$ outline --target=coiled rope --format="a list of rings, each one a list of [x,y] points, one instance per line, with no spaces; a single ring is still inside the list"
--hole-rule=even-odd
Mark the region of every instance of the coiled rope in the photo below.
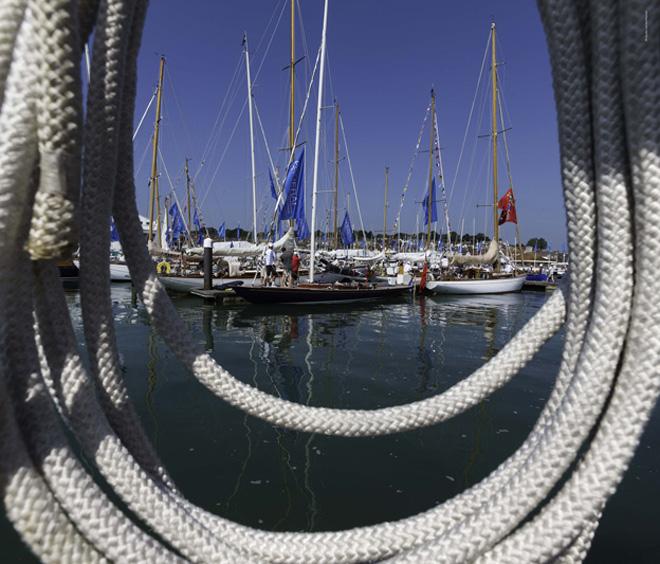
[[[198,562],[355,562],[381,560],[451,562],[475,561],[578,562],[586,555],[604,505],[619,483],[659,394],[660,313],[658,272],[660,265],[660,9],[645,0],[541,0],[540,7],[548,39],[559,123],[562,172],[572,270],[569,283],[554,295],[498,355],[468,378],[434,398],[374,411],[306,407],[270,396],[236,380],[195,344],[156,277],[146,248],[135,202],[132,135],[137,56],[146,8],[145,0],[5,0],[0,6],[0,487],[6,514],[34,553],[45,562],[113,560],[127,562],[192,560]],[[114,216],[133,281],[157,331],[189,370],[216,396],[272,424],[302,431],[347,436],[381,435],[437,424],[473,406],[507,383],[566,319],[566,342],[554,390],[536,425],[519,450],[482,482],[429,511],[395,522],[330,533],[271,533],[239,525],[194,506],[180,494],[146,437],[128,396],[119,363],[111,309],[108,255],[110,215]],[[81,299],[89,370],[82,362],[54,262],[75,246],[80,231]],[[81,47],[94,30],[92,73],[84,122],[79,69]],[[98,472],[94,477],[75,455],[79,447]]]

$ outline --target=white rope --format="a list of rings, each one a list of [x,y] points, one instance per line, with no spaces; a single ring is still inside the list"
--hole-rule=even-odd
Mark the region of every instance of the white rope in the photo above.
[[[572,272],[569,280],[492,360],[441,395],[411,404],[369,411],[308,407],[273,397],[235,379],[195,344],[154,273],[138,218],[133,180],[132,122],[134,111],[136,61],[145,9],[145,1],[105,0],[76,5],[68,0],[17,0],[0,8],[0,117],[0,489],[6,513],[27,544],[43,561],[173,561],[181,558],[202,562],[360,562],[387,559],[430,562],[582,560],[585,556],[606,501],[620,481],[660,391],[660,306],[659,302],[660,231],[660,36],[650,33],[646,44],[637,38],[648,14],[650,30],[658,27],[660,15],[642,0],[593,2],[591,11],[583,1],[547,0],[540,3],[550,51],[558,112],[562,171]],[[275,425],[312,432],[349,436],[382,435],[439,423],[475,405],[509,381],[561,325],[566,310],[566,339],[559,373],[550,398],[532,432],[517,451],[482,482],[429,511],[399,521],[343,531],[314,533],[271,533],[242,526],[204,511],[184,499],[159,461],[130,402],[120,365],[113,326],[108,263],[110,214],[115,219],[133,281],[156,330],[181,361],[212,392],[234,405]],[[53,240],[36,196],[53,174],[77,163],[83,153],[81,212],[61,218],[67,246]],[[89,370],[82,361],[54,264],[33,251],[41,248],[55,256],[70,246],[78,222],[81,234],[81,302]],[[94,28],[93,63],[82,144],[76,142],[81,132],[80,49]],[[80,447],[115,496],[106,496],[76,454]],[[71,190],[81,170],[53,192],[76,208]],[[23,246],[30,236],[32,254]],[[48,159],[64,150],[62,159]]]

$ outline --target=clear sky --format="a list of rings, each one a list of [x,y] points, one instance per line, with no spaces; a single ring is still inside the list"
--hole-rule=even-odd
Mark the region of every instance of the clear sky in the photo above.
[[[492,20],[497,24],[499,64],[512,171],[522,238],[544,236],[557,248],[565,241],[564,215],[560,181],[556,121],[546,43],[536,5],[529,0],[441,2],[428,0],[331,0],[327,39],[328,61],[324,103],[329,106],[335,96],[341,106],[351,162],[366,229],[382,230],[384,166],[390,166],[388,230],[392,228],[432,85],[436,88],[439,131],[447,186],[450,190],[452,228],[458,231],[463,219],[465,232],[492,230],[488,208],[476,206],[490,202],[487,161],[488,139],[477,137],[489,132],[488,112],[475,122],[467,140],[459,175],[454,182],[461,145]],[[183,158],[188,157],[206,224],[251,227],[251,191],[246,83],[241,44],[243,30],[248,33],[255,100],[275,162],[283,167],[288,121],[288,71],[283,71],[289,60],[289,0],[198,1],[154,0],[150,4],[139,61],[136,125],[150,98],[157,80],[158,54],[166,55],[161,145],[164,162],[180,199],[184,191]],[[299,117],[320,40],[323,0],[301,0],[296,33],[297,56],[307,55],[298,67],[296,112]],[[317,227],[324,225],[333,182],[333,111],[325,109]],[[403,231],[414,231],[428,172],[428,153],[419,153],[401,217]],[[147,210],[150,153],[147,149],[153,125],[153,108],[135,140],[136,179],[140,209]],[[258,228],[272,213],[273,200],[269,196],[267,154],[256,122]],[[301,140],[306,143],[306,181],[308,218],[310,214],[316,89],[314,84]],[[346,150],[342,142],[340,170],[340,216],[346,206],[346,193],[352,193]],[[169,191],[169,179],[161,166],[161,194]],[[352,195],[349,204],[354,227],[360,226]],[[509,186],[504,169],[500,175],[501,193]],[[513,240],[513,229],[507,224],[502,236]],[[421,147],[427,148],[429,134],[425,131]],[[474,115],[479,117],[481,104],[478,100]]]

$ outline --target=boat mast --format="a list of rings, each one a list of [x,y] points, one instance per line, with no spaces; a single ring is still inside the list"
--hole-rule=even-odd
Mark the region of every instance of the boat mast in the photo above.
[[[388,187],[389,167],[385,166],[385,180],[384,203],[384,219],[383,242],[383,251],[385,251],[387,247],[386,245],[387,231],[387,219],[388,197]]]
[[[291,0],[290,5],[290,112],[289,135],[289,147],[291,152],[293,152],[295,145],[295,125],[294,121],[295,113],[295,58],[295,4],[296,0]]]
[[[162,238],[161,218],[159,196],[157,161],[158,157],[158,151],[159,131],[161,116],[162,90],[164,71],[165,59],[162,55],[160,58],[159,75],[157,91],[157,101],[152,150],[152,156],[150,186],[149,225],[148,236],[149,244],[152,245],[154,214],[155,211],[157,215],[157,227],[158,247],[160,247]]]
[[[432,87],[431,94],[431,114],[430,137],[429,160],[428,190],[427,213],[427,226],[426,249],[428,250],[430,246],[432,211],[434,202],[432,200],[434,195],[433,194],[432,186],[433,182],[433,163],[434,141],[435,113],[435,93]]]
[[[337,249],[338,241],[338,196],[339,174],[339,106],[335,99],[335,175],[334,198],[334,248]]]
[[[185,158],[185,166],[184,168],[186,180],[187,207],[187,223],[188,229],[190,232],[192,226],[191,195],[190,187],[189,166],[189,162],[188,158]]]
[[[498,187],[497,134],[497,84],[496,61],[496,30],[494,21],[491,25],[492,51],[491,68],[492,92],[492,153],[493,163],[492,167],[493,173],[493,226],[494,240],[498,247],[498,255],[499,253],[499,235],[498,212]],[[500,272],[499,256],[495,263],[495,271]]]
[[[322,110],[323,88],[325,59],[326,39],[328,8],[328,0],[324,1],[324,10],[321,43],[319,79],[317,107],[314,158],[313,177],[312,206],[311,211],[311,240],[310,242],[311,250],[309,276],[309,282],[314,283],[315,244],[316,226],[316,207],[318,180],[319,157],[320,141],[320,134],[322,115]]]
[[[256,209],[257,205],[256,200],[256,172],[255,163],[254,140],[253,117],[253,104],[252,87],[247,33],[244,31],[243,42],[245,57],[247,85],[250,137],[251,165],[252,180],[253,218],[253,240],[256,245],[257,241],[257,213]]]

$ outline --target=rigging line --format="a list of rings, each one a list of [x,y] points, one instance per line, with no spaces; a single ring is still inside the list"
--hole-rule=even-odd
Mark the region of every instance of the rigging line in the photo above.
[[[171,194],[173,195],[179,209],[180,215],[185,229],[187,234],[190,241],[192,241],[189,228],[186,221],[184,216],[183,209],[179,201],[175,188],[168,171],[167,167],[161,151],[159,147],[158,152],[162,166],[171,189]],[[166,213],[169,213],[169,210],[166,210]]]
[[[320,59],[320,48],[319,48],[311,79],[309,82],[308,88],[303,107],[298,123],[294,137],[294,143],[290,153],[285,171],[286,172],[293,161],[298,139],[300,135],[307,109],[309,100],[310,98],[316,72]],[[275,213],[284,195],[280,192],[275,208]]]
[[[200,184],[206,182],[206,178],[205,174],[207,171],[206,165],[212,155],[216,153],[218,149],[218,146],[222,139],[221,133],[224,130],[225,124],[230,115],[229,109],[234,106],[235,101],[239,95],[239,88],[236,87],[228,103],[225,113],[219,126],[213,133],[210,145],[206,157],[200,165],[199,176],[199,181],[197,175],[193,177],[193,180],[200,183]]]
[[[196,179],[203,166],[214,135],[224,107],[226,103],[234,83],[237,79],[238,72],[242,68],[243,58],[243,53],[241,52],[238,57],[238,60],[235,69],[224,96],[221,102],[213,125],[204,149],[202,155],[198,169],[194,175],[192,180]]]
[[[307,36],[302,15],[302,9],[301,5],[300,0],[296,0],[297,8],[296,13],[300,29],[300,35],[302,39],[303,53],[305,57],[306,76],[305,79],[309,77],[311,66],[310,68],[309,57],[310,51],[308,45]],[[327,51],[327,45],[326,48]],[[327,62],[327,56],[326,59]]]
[[[367,245],[365,228],[361,212],[360,205],[351,163],[346,137],[343,118],[340,112],[339,117],[340,128],[342,133],[342,138],[344,145],[352,186],[362,230],[364,244],[366,250]]]
[[[209,182],[208,183],[204,196],[200,205],[203,206],[209,194],[211,186],[212,186],[214,181],[226,155],[229,147],[232,141],[238,126],[246,108],[247,104],[247,98],[243,104],[226,144],[220,157],[219,161]]]
[[[393,225],[393,232],[397,232],[400,226],[400,222],[402,210],[411,179],[415,162],[420,148],[422,137],[425,127],[426,122],[430,113],[431,105],[429,101],[420,129],[416,145],[408,170],[407,176],[400,199],[400,205],[398,213]]]
[[[151,146],[153,138],[153,132],[152,134],[148,139],[145,145],[145,148],[143,152],[137,168],[134,173],[134,177],[138,176],[145,160],[147,154]]]
[[[148,103],[146,108],[141,117],[138,124],[133,133],[132,140],[135,141],[135,139],[138,134],[143,123],[152,104],[156,97],[157,93],[157,87],[153,93]]]
[[[188,145],[189,146],[185,148],[192,153],[192,139],[188,125],[184,117],[181,105],[174,86],[174,82],[172,78],[171,73],[169,69],[169,65],[165,65],[165,71],[167,75],[168,81],[167,81],[173,96],[179,115],[180,120],[187,137]]]
[[[256,56],[264,41],[266,37],[267,32],[270,27],[277,12],[277,3],[274,3],[274,7],[272,11],[269,19],[259,40],[257,43],[256,47],[253,51],[253,55]],[[286,6],[287,0],[282,0],[282,7],[280,11],[280,18],[283,11]],[[273,34],[277,28],[279,23],[279,19],[278,18]]]
[[[467,170],[467,176],[465,180],[464,189],[462,193],[461,216],[464,216],[470,190],[474,178],[474,182],[476,183],[479,177],[480,167],[478,170],[475,178],[475,168],[474,170],[475,159],[477,155],[478,137],[477,133],[483,122],[485,111],[486,111],[487,103],[490,98],[488,94],[490,92],[490,88],[488,87],[481,90],[481,100],[479,106],[479,114],[475,123],[475,125],[477,140],[473,143],[470,155],[470,161]],[[483,155],[489,155],[487,150]]]
[[[459,172],[464,149],[466,143],[471,120],[472,118],[476,100],[482,78],[492,33],[492,29],[488,36],[477,83],[468,118],[468,122],[465,130],[454,177],[449,192],[449,203],[450,205],[453,198],[454,189]]]
[[[253,106],[264,144],[268,158],[270,169],[276,189],[278,195],[281,193],[282,189],[272,157],[272,155],[261,119],[255,99],[253,99]]]
[[[264,54],[253,78],[253,84],[257,81],[268,54],[270,50],[276,32],[279,26],[283,14],[287,4],[286,0],[282,6],[278,19],[265,50]]]
[[[224,129],[226,120],[229,118],[230,114],[229,109],[234,106],[235,100],[238,98],[241,88],[236,87],[228,103],[225,114],[219,127],[213,134],[210,147],[207,156],[202,164],[204,167],[200,171],[200,182],[205,181],[206,177],[203,177],[206,170],[205,166],[211,155],[215,154],[222,139],[221,133]],[[195,176],[193,180],[197,179]]]

